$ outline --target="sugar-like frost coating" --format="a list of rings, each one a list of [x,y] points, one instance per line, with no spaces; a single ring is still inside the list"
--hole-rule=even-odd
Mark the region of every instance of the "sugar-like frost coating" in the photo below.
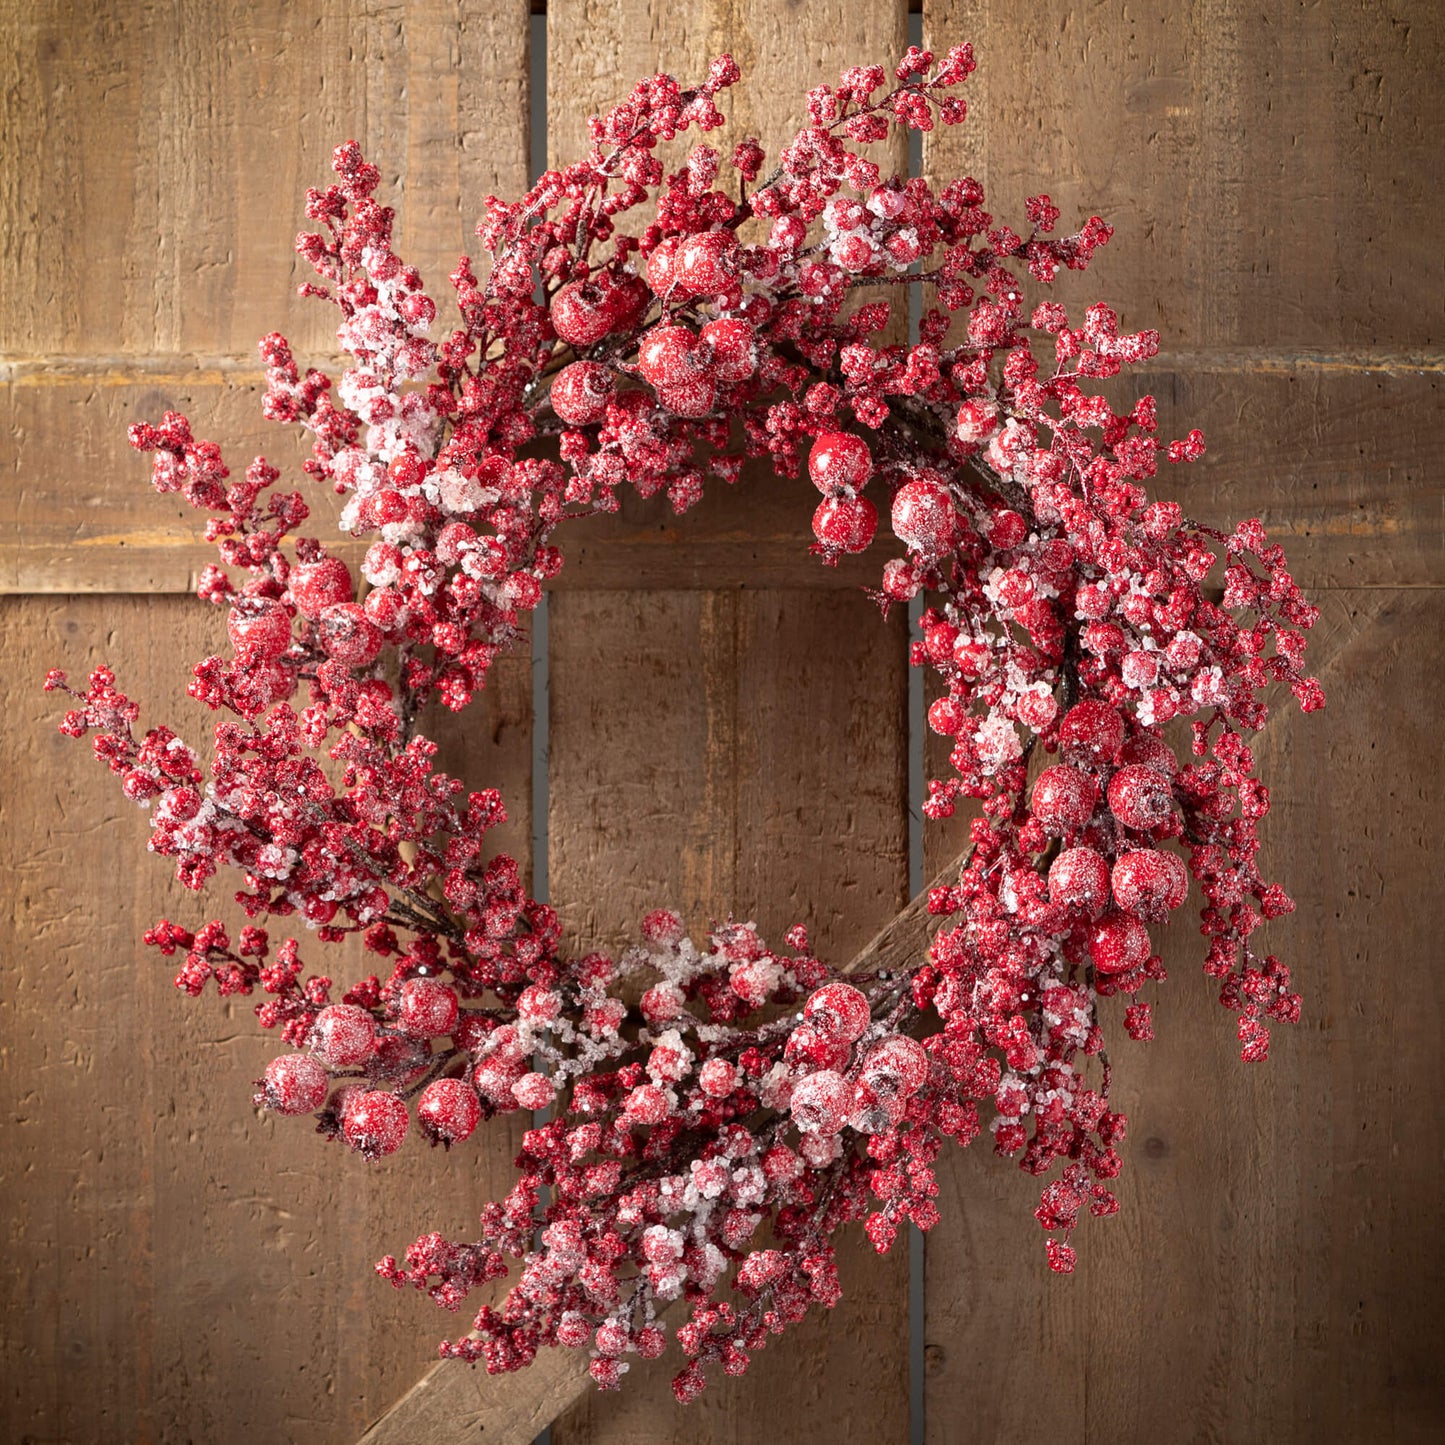
[[[261,457],[238,478],[178,413],[131,428],[159,489],[206,511],[221,563],[204,571],[199,597],[227,610],[229,651],[195,664],[189,693],[221,717],[206,761],[165,725],[136,735],[138,708],[99,667],[73,695],[61,731],[91,740],[127,795],[152,810],[152,844],[191,889],[235,869],[245,926],[156,924],[145,941],[180,961],[178,988],[262,997],[255,1012],[283,1041],[255,1099],[372,1159],[426,1142],[460,1148],[495,1114],[551,1108],[551,1121],[527,1130],[512,1192],[484,1208],[475,1241],[426,1234],[379,1272],[456,1311],[475,1287],[511,1273],[511,1292],[441,1353],[513,1370],[547,1347],[586,1349],[603,1388],[667,1346],[660,1309],[681,1299],[679,1400],[696,1398],[712,1367],[737,1375],[769,1337],[841,1297],[833,1238],[855,1221],[883,1251],[906,1223],[934,1224],[937,1154],[982,1135],[1044,1184],[1037,1211],[1052,1269],[1071,1271],[1080,1216],[1114,1214],[1126,1119],[1112,1107],[1108,1032],[1153,1038],[1148,1001],[1164,973],[1151,932],[1197,888],[1206,960],[1249,1061],[1265,1057],[1269,1023],[1299,1017],[1289,968],[1259,949],[1259,929],[1294,904],[1257,872],[1258,824],[1270,805],[1247,742],[1279,682],[1309,711],[1324,699],[1302,664],[1315,614],[1255,519],[1221,533],[1148,494],[1162,459],[1184,466],[1203,454],[1202,436],[1161,442],[1152,398],[1118,415],[1094,385],[1157,353],[1155,332],[1126,333],[1102,303],[1073,318],[1046,290],[1060,269],[1082,270],[1112,232],[1097,216],[1063,237],[1048,196],[1030,198],[1018,231],[988,213],[981,184],[886,175],[868,152],[894,132],[962,121],[967,45],[850,70],[807,94],[808,121],[774,161],[746,137],[727,154],[701,142],[668,174],[657,143],[724,123],[716,99],[739,75],[727,56],[693,89],[658,74],[590,126],[590,152],[514,201],[487,198],[484,280],[464,256],[453,273],[454,325],[395,250],[377,171],[351,142],[335,151],[336,183],[308,193],[299,251],[319,277],[302,289],[339,308],[342,376],[300,368],[281,335],[264,338],[267,417],[310,433],[305,487],[341,495],[341,529],[369,545],[357,570],[305,529],[312,504]],[[615,956],[566,949],[556,911],[527,896],[518,864],[488,847],[504,802],[440,771],[418,720],[428,703],[464,709],[563,564],[568,522],[615,510],[625,487],[684,511],[751,462],[822,500],[813,522],[819,562],[877,551],[880,609],[925,597],[911,661],[938,679],[928,725],[950,742],[950,774],[930,784],[928,817],[979,804],[958,876],[927,899],[938,925],[924,957],[843,978],[794,926],[778,951],[748,923],[725,920],[698,946],[665,908],[641,919],[639,944]],[[330,947],[358,935],[378,971],[339,989],[277,925]],[[931,286],[915,345],[885,338],[895,308],[879,288]],[[1185,760],[1162,729],[1178,719],[1192,730]]]

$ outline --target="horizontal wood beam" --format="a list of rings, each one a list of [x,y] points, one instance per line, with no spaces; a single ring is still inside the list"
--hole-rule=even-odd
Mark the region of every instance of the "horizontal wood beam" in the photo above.
[[[528,1445],[591,1386],[588,1351],[559,1348],[540,1351],[534,1364],[521,1371],[495,1376],[457,1362],[438,1362],[360,1437],[360,1445],[470,1445],[479,1440],[486,1445]],[[955,882],[967,855],[947,865],[927,888],[910,902],[843,967],[844,974],[910,966],[926,948],[930,933],[926,899],[932,889]]]

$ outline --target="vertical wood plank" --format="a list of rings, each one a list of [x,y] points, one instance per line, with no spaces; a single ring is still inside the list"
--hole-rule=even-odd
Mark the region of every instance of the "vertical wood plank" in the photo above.
[[[551,873],[570,925],[588,939],[614,941],[634,930],[641,908],[672,899],[695,927],[731,908],[777,935],[805,908],[819,944],[841,960],[897,906],[906,891],[904,701],[900,631],[883,627],[862,598],[748,593],[556,595],[553,604]],[[733,138],[756,133],[770,150],[785,141],[802,117],[804,92],[850,63],[897,57],[906,46],[902,4],[851,9],[823,0],[782,8],[758,0],[719,0],[690,7],[559,0],[548,11],[549,158],[561,164],[585,146],[585,116],[621,98],[634,81],[662,67],[683,80],[703,74],[711,55],[731,50],[745,77],[723,100]],[[848,1412],[863,1436],[883,1441],[906,1437],[906,1259],[866,1257],[866,1244],[844,1249],[845,1303],[757,1359],[744,1381],[716,1381],[698,1404],[682,1412],[666,1403],[666,1369],[637,1367],[619,1397],[590,1396],[554,1427],[557,1442],[823,1439]],[[818,707],[826,698],[847,720]],[[676,544],[688,545],[685,519]]]

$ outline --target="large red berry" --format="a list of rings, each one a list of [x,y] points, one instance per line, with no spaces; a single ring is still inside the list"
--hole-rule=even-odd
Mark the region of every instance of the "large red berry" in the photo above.
[[[685,237],[678,249],[672,268],[673,279],[680,293],[689,296],[714,296],[726,290],[733,284],[737,274],[739,245],[735,232],[731,230],[715,230]]]
[[[793,1089],[790,1105],[794,1125],[803,1133],[837,1134],[851,1111],[854,1093],[853,1086],[838,1071],[821,1070],[804,1077]]]
[[[859,1081],[879,1097],[910,1097],[920,1089],[927,1079],[929,1068],[928,1055],[918,1041],[906,1035],[899,1034],[884,1039],[870,1049],[859,1071]]]
[[[675,280],[675,265],[680,244],[679,238],[664,239],[648,256],[646,271],[648,285],[657,296],[665,296],[673,287]]]
[[[332,1068],[347,1068],[362,1063],[375,1050],[376,1024],[368,1011],[353,1005],[339,1004],[325,1007],[316,1018],[311,1034],[312,1047]]]
[[[1081,767],[1100,767],[1112,764],[1118,757],[1125,740],[1125,724],[1117,709],[1097,699],[1085,699],[1069,710],[1060,726],[1060,748],[1066,761]]]
[[[1189,882],[1186,866],[1177,855],[1162,850],[1142,849],[1124,853],[1115,863],[1112,873],[1112,890],[1120,909],[1140,919],[1156,922],[1163,921],[1173,909],[1180,907],[1187,897]]]
[[[1118,770],[1108,783],[1107,796],[1110,809],[1125,827],[1142,831],[1156,829],[1167,820],[1172,810],[1172,799],[1169,780],[1164,774],[1145,764],[1130,764]]]
[[[424,1136],[432,1143],[441,1143],[446,1146],[465,1141],[474,1131],[481,1119],[481,1106],[475,1089],[466,1080],[449,1077],[435,1080],[424,1089],[418,1100],[417,1111],[418,1122]]]
[[[945,487],[927,479],[917,479],[902,486],[893,498],[891,518],[894,534],[910,549],[930,558],[940,556],[952,546],[956,536],[955,509],[951,495]]]
[[[1083,828],[1092,815],[1097,797],[1097,786],[1088,775],[1069,765],[1061,764],[1046,769],[1036,780],[1031,797],[1031,806],[1035,819],[1051,834],[1072,834]]]
[[[1152,732],[1141,732],[1132,737],[1123,747],[1120,760],[1124,764],[1148,766],[1171,780],[1178,771],[1179,763],[1172,749],[1162,738]]]
[[[273,1058],[266,1068],[262,1082],[262,1099],[265,1107],[288,1116],[312,1113],[320,1109],[325,1102],[329,1085],[329,1074],[321,1062],[310,1054],[294,1053]]]
[[[848,1042],[857,1039],[869,1025],[871,1010],[867,997],[859,989],[837,980],[815,991],[805,1002],[803,1011],[805,1019],[817,1030]]]
[[[612,328],[615,311],[612,299],[607,290],[593,282],[580,280],[568,283],[559,289],[551,301],[550,312],[553,328],[562,340],[575,348],[585,348],[601,340]]]
[[[318,638],[323,649],[331,658],[347,667],[368,666],[379,654],[384,636],[371,620],[362,606],[355,603],[341,603],[325,608],[317,622]]]
[[[291,643],[291,623],[289,615],[283,604],[273,599],[243,598],[230,609],[227,625],[228,636],[237,653],[255,660],[269,659],[284,653]]]
[[[818,540],[824,547],[848,553],[860,553],[868,547],[876,534],[877,522],[876,508],[867,498],[839,496],[826,499],[816,510],[813,519],[813,529]]]
[[[1096,970],[1101,974],[1108,975],[1129,971],[1142,966],[1150,955],[1150,942],[1147,930],[1137,919],[1121,913],[1112,913],[1092,928],[1089,937],[1089,951]]]
[[[656,387],[673,386],[689,379],[701,369],[693,354],[698,344],[698,337],[686,326],[666,324],[653,327],[642,336],[638,352],[638,370],[643,379]]]
[[[1051,902],[1080,911],[1092,918],[1098,918],[1110,901],[1110,872],[1106,859],[1092,848],[1081,846],[1064,850],[1054,860],[1048,873],[1049,895]]]
[[[758,359],[756,330],[751,324],[739,318],[725,317],[708,322],[701,328],[700,337],[712,350],[711,370],[719,383],[732,384],[745,380],[753,374],[757,367]]]
[[[344,1111],[342,1134],[348,1144],[371,1161],[396,1152],[403,1142],[409,1125],[409,1115],[405,1102],[394,1093],[375,1090],[360,1092]]]
[[[306,617],[315,619],[329,606],[353,601],[355,595],[353,579],[349,568],[340,558],[323,557],[311,562],[298,564],[292,568],[288,580],[290,594],[299,611]]]
[[[558,417],[570,426],[584,426],[599,422],[605,417],[607,406],[615,391],[614,375],[608,368],[596,362],[583,360],[571,363],[558,374],[553,383],[550,394],[551,405]]]
[[[809,453],[808,466],[810,476],[818,490],[827,495],[843,488],[861,489],[872,474],[872,455],[864,439],[850,433],[826,430],[816,438]]]
[[[458,1000],[456,992],[452,988],[438,980],[430,978],[413,978],[403,982],[400,992],[399,1026],[405,1033],[418,1037],[431,1037],[449,1035],[455,1026],[458,1015]]]

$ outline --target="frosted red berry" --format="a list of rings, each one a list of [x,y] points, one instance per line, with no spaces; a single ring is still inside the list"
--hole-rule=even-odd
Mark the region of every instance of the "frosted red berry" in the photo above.
[[[1081,912],[1089,918],[1098,918],[1110,902],[1110,868],[1103,856],[1090,847],[1078,846],[1061,851],[1049,867],[1048,878],[1049,898],[1054,903]]]
[[[315,620],[327,607],[353,601],[355,596],[354,583],[350,569],[337,557],[324,557],[312,562],[299,563],[291,570],[288,580],[288,589],[291,597],[301,614]]]
[[[1076,834],[1088,822],[1093,813],[1098,794],[1097,785],[1087,774],[1070,765],[1058,764],[1045,770],[1035,781],[1030,801],[1031,809],[1036,820],[1049,834]]]
[[[590,361],[577,361],[562,369],[552,384],[551,403],[558,416],[570,425],[580,427],[595,424],[605,417],[608,403],[616,391],[612,372],[605,365]]]
[[[841,1129],[852,1107],[854,1088],[843,1075],[833,1070],[821,1070],[806,1076],[794,1087],[789,1105],[793,1121],[802,1133],[835,1134]]]
[[[435,1080],[426,1086],[417,1100],[417,1122],[424,1136],[431,1142],[448,1146],[463,1142],[474,1132],[481,1119],[481,1107],[476,1091],[463,1079],[447,1077]]]
[[[1140,921],[1123,913],[1111,913],[1094,925],[1089,935],[1088,944],[1090,956],[1096,970],[1103,975],[1111,975],[1137,969],[1147,961],[1150,953],[1150,942],[1147,930]]]
[[[348,667],[364,667],[376,660],[383,642],[383,635],[360,604],[342,603],[327,607],[316,622],[320,643],[327,655]]]
[[[1187,897],[1189,882],[1187,869],[1182,859],[1170,852],[1153,848],[1124,852],[1114,864],[1111,881],[1113,894],[1121,910],[1148,922],[1163,922],[1171,911],[1181,906]]]
[[[1082,767],[1101,767],[1111,765],[1118,758],[1125,741],[1125,724],[1117,709],[1096,699],[1084,699],[1067,712],[1060,726],[1060,751],[1067,762]]]
[[[267,1065],[262,1083],[261,1101],[265,1107],[284,1115],[292,1116],[313,1113],[320,1109],[326,1101],[330,1078],[326,1068],[313,1056],[301,1053],[277,1056]]]
[[[577,349],[590,347],[603,339],[612,330],[615,303],[606,289],[590,281],[573,281],[560,288],[551,300],[550,313],[553,327],[560,339]]]
[[[840,981],[835,981],[812,993],[804,1005],[804,1017],[814,1028],[847,1042],[852,1042],[862,1034],[869,1024],[871,1011],[867,996],[858,989]]]
[[[870,501],[863,497],[836,497],[825,500],[815,511],[813,521],[814,535],[823,547],[841,552],[853,554],[867,550],[877,532],[877,510]]]
[[[1172,795],[1168,778],[1155,768],[1145,764],[1129,764],[1119,769],[1109,781],[1107,791],[1108,804],[1115,817],[1127,828],[1142,831],[1150,831],[1164,824],[1172,814]]]
[[[351,1147],[373,1161],[396,1152],[404,1141],[409,1125],[409,1114],[405,1102],[393,1092],[375,1090],[358,1093],[345,1110],[342,1125],[342,1136]]]
[[[311,1043],[317,1054],[333,1068],[349,1068],[364,1062],[374,1050],[376,1041],[376,1028],[372,1015],[366,1010],[352,1005],[340,1004],[321,1009],[311,1030]]]
[[[291,620],[283,604],[274,600],[247,597],[232,607],[227,619],[227,633],[237,654],[256,660],[276,657],[288,649],[292,636]]]
[[[925,480],[913,480],[898,489],[892,503],[891,520],[893,533],[911,550],[930,558],[939,556],[951,546],[956,534],[956,513],[953,501],[947,489],[937,483]]]
[[[407,1034],[425,1038],[448,1035],[452,1032],[458,1018],[458,1000],[455,990],[438,980],[426,978],[415,978],[403,983],[400,994],[399,1026]]]
[[[717,382],[724,384],[734,384],[748,380],[758,369],[758,338],[756,328],[740,318],[724,317],[706,323],[700,330],[700,340],[711,352],[710,368]]]
[[[871,452],[866,442],[855,434],[826,430],[814,440],[808,456],[809,475],[818,490],[828,495],[844,488],[859,490],[866,484],[872,473],[873,464]]]

